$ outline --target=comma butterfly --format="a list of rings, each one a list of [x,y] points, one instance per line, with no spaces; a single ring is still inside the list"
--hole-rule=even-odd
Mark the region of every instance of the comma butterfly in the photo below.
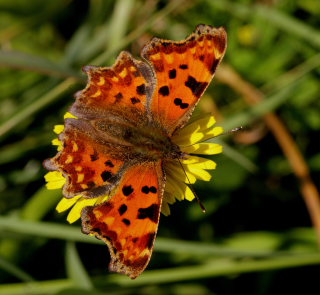
[[[150,259],[157,230],[166,179],[164,167],[168,161],[185,160],[186,154],[171,140],[175,133],[186,124],[201,96],[207,87],[225,53],[227,40],[224,28],[216,28],[206,25],[198,25],[194,33],[182,41],[173,41],[154,38],[142,49],[142,61],[136,60],[127,52],[122,52],[112,67],[85,66],[83,70],[89,75],[89,81],[85,89],[76,94],[76,99],[69,112],[77,118],[66,118],[64,130],[59,137],[62,144],[61,151],[54,157],[45,161],[44,165],[48,170],[61,172],[66,180],[63,190],[64,198],[72,198],[80,194],[86,198],[96,198],[102,196],[112,196],[106,201],[94,206],[87,206],[82,211],[82,232],[93,235],[102,240],[108,245],[111,255],[110,270],[126,274],[132,278],[139,276],[146,267]]]

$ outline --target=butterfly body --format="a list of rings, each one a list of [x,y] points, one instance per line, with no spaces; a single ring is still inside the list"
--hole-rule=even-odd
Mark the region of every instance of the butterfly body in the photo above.
[[[87,66],[82,69],[89,75],[89,82],[84,90],[76,94],[76,100],[69,111],[77,118],[66,119],[64,130],[59,136],[64,148],[53,158],[44,162],[47,169],[60,171],[67,181],[62,190],[66,198],[72,198],[80,194],[86,198],[110,197],[107,201],[95,206],[88,206],[82,210],[82,229],[84,233],[91,234],[106,242],[111,254],[110,270],[118,272],[122,272],[135,279],[144,270],[150,259],[158,226],[166,176],[164,166],[166,162],[183,159],[187,156],[173,140],[174,133],[185,125],[191,115],[193,110],[210,81],[226,50],[226,34],[223,28],[218,29],[205,25],[199,25],[194,33],[184,40],[178,42],[153,38],[142,50],[143,61],[136,60],[128,52],[122,52],[113,67],[101,67]]]

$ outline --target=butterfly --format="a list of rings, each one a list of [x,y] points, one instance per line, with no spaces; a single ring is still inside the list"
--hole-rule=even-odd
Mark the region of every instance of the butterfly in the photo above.
[[[69,111],[75,117],[66,119],[64,129],[59,138],[62,144],[61,150],[52,158],[45,161],[44,166],[50,171],[60,171],[65,179],[63,193],[65,198],[73,198],[80,194],[87,199],[108,196],[107,200],[94,206],[87,206],[81,211],[82,231],[86,234],[93,235],[107,244],[111,255],[110,270],[115,272],[124,273],[133,279],[139,276],[149,263],[158,227],[161,208],[166,181],[165,166],[168,162],[183,160],[187,155],[171,138],[187,123],[197,103],[210,82],[225,53],[227,41],[226,31],[222,28],[214,28],[208,25],[198,25],[193,33],[183,41],[173,41],[154,38],[144,46],[141,53],[142,61],[134,58],[126,51],[120,53],[113,67],[85,66],[83,69],[89,80],[86,88],[75,95],[75,101]]]

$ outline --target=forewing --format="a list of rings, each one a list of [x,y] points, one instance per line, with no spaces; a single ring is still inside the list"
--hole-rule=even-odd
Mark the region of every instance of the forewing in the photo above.
[[[194,33],[190,35],[187,39],[177,42],[155,38],[143,48],[142,55],[153,67],[157,80],[157,86],[154,92],[152,99],[151,107],[154,118],[166,129],[169,135],[173,133],[178,128],[183,126],[191,115],[194,108],[213,77],[217,67],[224,55],[226,49],[227,39],[225,30],[222,28],[217,29],[206,25],[198,25]]]
[[[139,276],[146,267],[150,259],[152,253],[154,240],[157,232],[163,192],[164,178],[160,162],[152,162],[134,166],[128,169],[121,181],[116,193],[108,202],[95,206],[85,208],[82,213],[82,218],[83,232],[87,234],[93,234],[98,238],[106,242],[109,248],[111,256],[110,269],[112,271],[126,274],[132,278]]]
[[[115,63],[112,67],[105,67],[85,66],[83,69],[87,74],[89,78],[86,88],[76,94],[76,101],[72,106],[70,112],[79,118],[88,120],[95,119],[100,119],[112,114],[122,118],[134,119],[135,115],[148,117],[150,115],[148,109],[151,95],[155,84],[152,72],[149,66],[142,62],[134,59],[128,52],[122,52],[118,57]]]

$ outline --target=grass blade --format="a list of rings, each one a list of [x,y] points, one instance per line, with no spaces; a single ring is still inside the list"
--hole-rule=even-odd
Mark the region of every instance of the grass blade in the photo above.
[[[0,137],[4,136],[19,124],[20,124],[26,119],[30,116],[49,105],[52,102],[62,96],[65,92],[70,90],[70,87],[74,86],[75,82],[76,82],[74,78],[68,78],[50,91],[46,94],[42,96],[34,102],[30,104],[23,109],[19,111],[9,118],[0,123]]]
[[[87,273],[82,263],[78,254],[74,243],[72,242],[67,242],[66,249],[66,265],[68,277],[72,279],[78,287],[80,287],[84,289],[89,290],[93,288],[90,278]]]
[[[128,288],[132,287],[147,286],[159,284],[167,284],[177,282],[191,281],[199,279],[213,278],[219,276],[228,276],[236,274],[266,271],[310,265],[316,265],[320,263],[320,253],[311,253],[313,254],[295,255],[286,255],[270,259],[252,260],[244,260],[240,261],[227,259],[215,260],[204,264],[165,269],[145,271],[137,280],[131,280],[127,277],[116,274],[100,277],[93,277],[93,282],[95,286],[99,288],[108,287],[115,285]],[[65,288],[70,288],[74,286],[70,278],[65,280],[56,280],[23,284],[9,284],[0,286],[0,294],[13,295],[21,295],[32,294],[32,295],[56,292]],[[25,292],[28,290],[33,292]]]
[[[28,274],[21,269],[12,263],[0,256],[0,268],[5,271],[9,273],[13,276],[25,282],[30,282],[35,280]]]
[[[81,79],[81,75],[73,70],[60,65],[42,57],[16,51],[8,51],[0,50],[0,66],[12,68],[32,71],[51,76],[63,78],[69,77],[73,77],[77,79]]]

